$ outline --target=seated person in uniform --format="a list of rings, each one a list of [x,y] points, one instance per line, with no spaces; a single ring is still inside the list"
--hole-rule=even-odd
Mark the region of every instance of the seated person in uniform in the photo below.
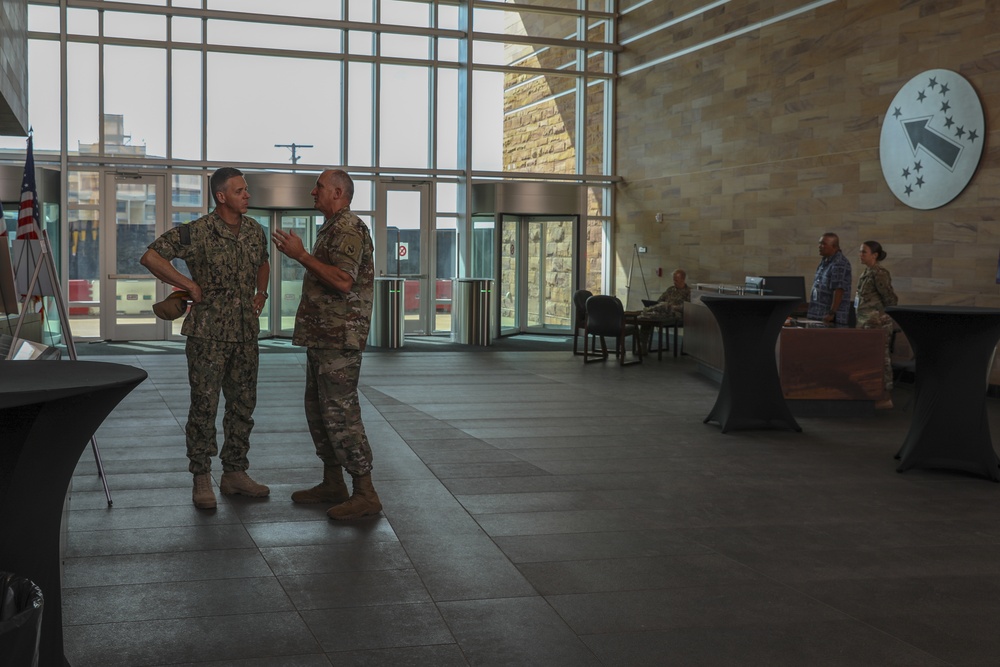
[[[691,301],[691,291],[686,282],[686,273],[683,269],[677,268],[672,275],[673,284],[660,295],[656,303],[646,307],[641,311],[640,318],[647,317],[668,320],[677,326],[683,326],[683,315],[684,303]],[[654,326],[647,324],[640,324],[640,341],[644,353],[648,351]]]

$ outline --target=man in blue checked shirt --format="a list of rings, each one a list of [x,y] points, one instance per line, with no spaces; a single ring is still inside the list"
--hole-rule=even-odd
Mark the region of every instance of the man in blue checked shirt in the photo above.
[[[819,253],[822,259],[816,270],[807,314],[809,319],[822,321],[831,325],[848,326],[850,300],[843,297],[851,292],[852,276],[851,264],[841,251],[837,234],[827,232],[819,239]]]

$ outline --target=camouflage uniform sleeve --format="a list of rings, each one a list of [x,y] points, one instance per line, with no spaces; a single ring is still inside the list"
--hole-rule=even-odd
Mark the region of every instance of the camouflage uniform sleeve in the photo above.
[[[261,257],[260,255],[258,266],[262,265],[269,260],[269,238],[262,225],[253,220],[257,226],[258,234],[261,244]]]
[[[359,270],[364,253],[363,237],[356,228],[348,227],[341,232],[336,238],[333,245],[331,256],[332,263],[351,276],[352,280],[357,280]]]
[[[180,241],[180,227],[174,227],[163,234],[151,243],[148,248],[153,250],[167,260],[178,258],[185,259],[185,252],[190,246],[184,247]]]
[[[874,277],[874,285],[882,302],[886,306],[895,306],[898,302],[898,298],[893,289],[891,282],[891,276],[888,270],[882,269],[877,271]]]
[[[683,293],[675,286],[671,286],[665,294],[666,298],[665,300],[672,310],[680,306],[683,302]]]

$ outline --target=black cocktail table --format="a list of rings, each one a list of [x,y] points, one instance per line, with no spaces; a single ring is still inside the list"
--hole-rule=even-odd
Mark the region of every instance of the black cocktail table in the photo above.
[[[996,481],[1000,480],[1000,463],[992,445],[985,400],[990,362],[1000,334],[1000,309],[941,306],[897,306],[886,309],[904,331],[914,352],[916,377],[914,407],[909,431],[896,457],[901,460],[897,470],[902,472],[915,467],[954,469],[985,476]]]
[[[704,422],[715,421],[721,425],[723,434],[732,430],[770,428],[784,428],[801,431],[784,398],[780,384],[775,355],[776,340],[785,320],[799,303],[797,297],[742,295],[704,295],[701,299],[718,321],[722,338],[725,361],[722,382],[716,403]]]
[[[145,371],[127,365],[78,361],[0,361],[0,569],[29,579],[41,588],[44,603],[39,651],[39,666],[67,665],[63,651],[60,562],[60,527],[65,498],[71,478],[81,455],[99,426],[119,402],[148,376]]]

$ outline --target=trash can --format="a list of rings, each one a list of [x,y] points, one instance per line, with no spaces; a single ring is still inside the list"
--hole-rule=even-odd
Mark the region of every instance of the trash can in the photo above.
[[[453,298],[453,318],[454,338],[456,342],[470,345],[489,346],[492,342],[492,330],[490,325],[491,297],[494,282],[490,279],[472,278],[455,279]]]
[[[404,278],[376,277],[374,287],[373,309],[368,344],[375,347],[381,347],[393,349],[403,346],[404,319],[403,296]]]
[[[0,665],[7,667],[37,667],[39,658],[39,644],[43,606],[43,597],[40,589],[31,580],[8,573],[0,573]]]

